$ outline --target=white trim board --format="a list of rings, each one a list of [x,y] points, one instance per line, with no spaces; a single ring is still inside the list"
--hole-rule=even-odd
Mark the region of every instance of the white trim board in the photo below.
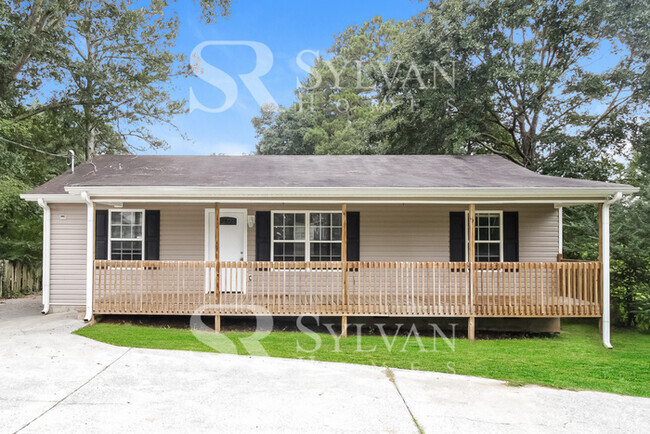
[[[409,205],[426,204],[449,205],[466,205],[470,204],[485,205],[530,204],[552,204],[558,207],[565,207],[591,204],[606,203],[610,196],[597,198],[580,200],[544,199],[533,200],[529,199],[503,199],[479,200],[471,199],[449,200],[437,199],[423,200],[419,199],[411,200],[405,200],[401,198],[395,198],[391,200],[385,200],[365,199],[361,200],[353,199],[338,199],[334,200],[322,199],[247,199],[197,198],[193,199],[179,198],[142,198],[138,199],[108,198],[94,198],[93,202],[100,204],[148,203],[197,204],[211,204],[217,202],[221,204],[291,204],[302,205],[306,204],[327,205],[357,204],[366,205]],[[50,199],[48,195],[38,196],[50,203],[86,203],[83,201],[71,201],[59,202]]]

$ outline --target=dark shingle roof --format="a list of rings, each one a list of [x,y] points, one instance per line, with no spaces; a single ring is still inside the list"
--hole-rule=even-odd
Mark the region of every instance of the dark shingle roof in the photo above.
[[[611,188],[617,186],[609,183],[539,175],[501,157],[489,155],[464,156],[424,155],[330,156],[150,156],[146,155],[128,156],[105,155],[95,157],[92,163],[83,163],[77,167],[74,174],[66,173],[34,189],[30,194],[63,194],[65,186],[195,186],[218,187],[328,187],[483,188]]]

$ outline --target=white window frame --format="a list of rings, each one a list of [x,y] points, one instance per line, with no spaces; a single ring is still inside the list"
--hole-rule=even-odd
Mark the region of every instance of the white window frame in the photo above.
[[[134,212],[142,212],[142,217],[142,259],[140,260],[145,260],[145,231],[146,225],[145,218],[146,214],[144,209],[109,209],[108,224],[108,259],[112,261],[112,244],[113,240],[111,228],[112,216],[113,213]],[[115,241],[140,241],[136,238],[116,238]]]
[[[271,223],[270,221],[271,229],[271,262],[278,262],[274,260],[274,248],[276,241],[274,237],[274,218],[275,214],[305,214],[305,240],[302,241],[298,240],[277,240],[278,243],[291,243],[289,242],[298,243],[303,242],[305,245],[305,262],[311,262],[310,253],[310,243],[341,243],[341,253],[343,248],[343,240],[335,241],[337,240],[318,240],[310,241],[310,213],[321,213],[338,214],[342,216],[342,211],[330,210],[271,210]],[[343,237],[343,229],[342,233],[341,237]]]
[[[478,216],[480,214],[499,214],[500,223],[499,256],[499,262],[503,262],[503,241],[504,243],[503,234],[503,210],[476,210],[474,215]],[[467,209],[465,212],[465,261],[469,261],[468,257],[469,251],[469,212]],[[475,239],[475,243],[497,244],[492,241],[479,241]],[[473,260],[475,261],[475,257]]]

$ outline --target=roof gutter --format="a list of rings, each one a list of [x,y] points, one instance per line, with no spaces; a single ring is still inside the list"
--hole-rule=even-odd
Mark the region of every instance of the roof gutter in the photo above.
[[[42,270],[43,308],[42,313],[47,314],[50,309],[50,277],[51,255],[51,211],[45,200],[39,198],[38,204],[43,210],[43,247]]]
[[[21,194],[20,198],[24,200],[33,202],[37,202],[41,199],[47,200],[50,203],[85,203],[78,194],[71,194],[67,193],[59,194],[31,194]]]

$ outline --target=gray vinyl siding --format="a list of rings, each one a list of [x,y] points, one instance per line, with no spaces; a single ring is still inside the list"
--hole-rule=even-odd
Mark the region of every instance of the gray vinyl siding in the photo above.
[[[354,208],[360,212],[360,260],[365,261],[449,261],[448,249],[449,243],[448,237],[449,223],[448,212],[441,207],[430,205],[413,205],[369,206]]]
[[[50,303],[56,305],[85,305],[86,283],[85,279],[86,269],[86,204],[51,204],[51,260]]]
[[[364,261],[449,261],[449,211],[464,211],[468,207],[451,205],[348,205],[348,211],[360,211],[360,258]],[[85,301],[85,219],[86,205],[52,205],[52,268],[51,297],[52,303],[84,305]],[[147,204],[125,204],[124,209],[155,209],[161,211],[160,234],[160,260],[204,260],[205,227],[204,218],[207,204]],[[558,253],[558,211],[550,204],[534,205],[478,206],[478,210],[485,209],[519,212],[520,261],[555,261]],[[250,216],[259,210],[341,210],[338,205],[286,205],[264,204],[257,205],[229,204],[221,208],[245,208]],[[248,228],[247,237],[248,260],[255,260],[255,227]],[[66,215],[65,221],[59,218],[60,213]]]
[[[164,204],[154,208],[161,210],[160,235],[160,260],[204,260],[205,228],[204,216],[206,206],[197,204]],[[154,209],[150,204],[147,209]]]
[[[527,262],[556,262],[559,249],[558,211],[552,204],[546,205],[534,205],[520,206],[516,208],[504,208],[505,211],[519,211],[519,232],[520,254],[520,261]]]
[[[449,211],[464,211],[468,207],[448,205],[348,205],[348,211],[360,211],[360,260],[365,261],[449,261]],[[552,262],[557,260],[558,246],[558,212],[552,204],[528,204],[505,206],[478,206],[476,210],[518,211],[519,217],[520,261],[528,261]],[[265,205],[248,207],[249,216],[259,210],[340,210],[339,206],[297,205]],[[248,228],[248,260],[255,260],[255,228]],[[233,205],[240,208],[246,207]]]

